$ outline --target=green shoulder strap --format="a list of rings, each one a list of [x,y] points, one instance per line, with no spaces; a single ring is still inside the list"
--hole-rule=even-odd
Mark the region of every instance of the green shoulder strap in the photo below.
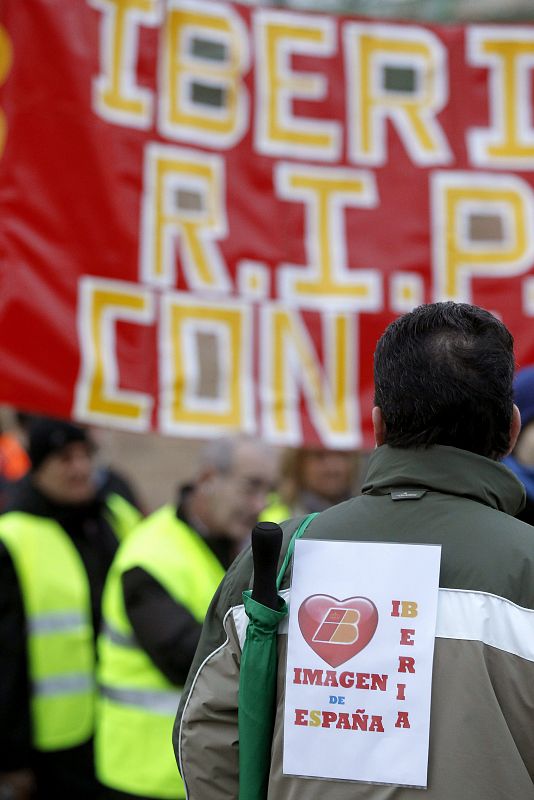
[[[277,665],[277,635],[280,622],[288,613],[287,603],[279,596],[279,606],[277,610],[266,607],[252,599],[251,589],[243,592],[244,607],[249,620],[241,658],[238,703],[239,760],[239,800],[265,800],[267,796],[276,701]],[[292,556],[296,539],[300,538],[316,514],[310,514],[301,524],[291,539],[277,581],[278,590],[284,574]]]
[[[293,535],[290,541],[285,557],[278,575],[276,584],[278,592],[279,591],[288,565],[293,555],[296,540],[301,538],[307,528],[313,519],[318,515],[319,511],[308,515],[302,522]]]

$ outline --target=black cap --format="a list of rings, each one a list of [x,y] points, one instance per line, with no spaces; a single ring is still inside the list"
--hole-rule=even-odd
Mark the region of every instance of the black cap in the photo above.
[[[28,452],[32,467],[35,472],[48,456],[60,452],[67,445],[74,442],[84,442],[93,448],[93,444],[87,431],[83,428],[67,421],[44,417],[34,417],[31,421],[28,433]]]

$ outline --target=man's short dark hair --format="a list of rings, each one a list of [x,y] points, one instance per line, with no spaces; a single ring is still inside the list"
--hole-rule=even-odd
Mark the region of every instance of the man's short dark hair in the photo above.
[[[513,337],[504,324],[486,310],[465,303],[443,302],[420,306],[390,324],[378,342],[375,354],[375,404],[380,407],[386,428],[385,443],[395,447],[426,447],[436,444],[453,446],[496,459],[506,454],[509,446],[512,415],[514,362]]]

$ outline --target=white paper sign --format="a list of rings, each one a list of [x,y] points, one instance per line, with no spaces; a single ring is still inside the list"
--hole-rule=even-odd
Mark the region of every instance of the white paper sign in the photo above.
[[[290,604],[285,704],[283,773],[302,776],[426,787],[427,777],[432,669],[437,607],[441,547],[432,545],[298,540],[295,546]]]

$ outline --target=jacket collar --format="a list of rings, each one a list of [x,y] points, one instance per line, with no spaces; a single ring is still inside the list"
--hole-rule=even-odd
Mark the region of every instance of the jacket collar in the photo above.
[[[467,451],[447,446],[436,445],[428,448],[406,449],[383,445],[375,450],[370,458],[368,470],[362,489],[363,494],[389,494],[394,488],[416,488],[469,498],[514,516],[525,507],[525,490],[521,483],[510,470],[501,463]]]

